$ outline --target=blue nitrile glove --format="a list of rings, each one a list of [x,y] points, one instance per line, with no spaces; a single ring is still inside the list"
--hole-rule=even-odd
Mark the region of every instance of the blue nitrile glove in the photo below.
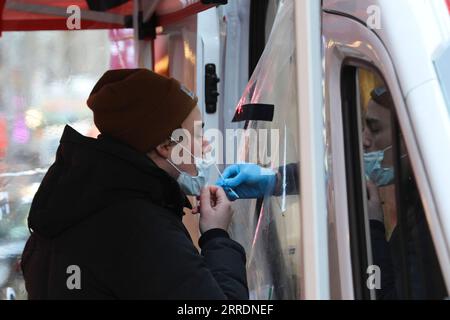
[[[226,168],[223,173],[223,178],[219,179],[216,184],[224,189],[229,199],[232,201],[239,199],[254,199],[261,198],[265,196],[273,194],[276,183],[276,173],[270,169],[263,168],[255,164],[239,164],[235,165],[232,165]]]

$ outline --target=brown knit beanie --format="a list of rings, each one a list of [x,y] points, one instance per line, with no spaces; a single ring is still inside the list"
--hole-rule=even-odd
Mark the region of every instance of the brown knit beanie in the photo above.
[[[180,128],[182,123],[187,117],[197,104],[197,98],[176,80],[167,78],[145,69],[126,69],[122,70],[112,70],[105,73],[94,87],[88,99],[87,104],[94,114],[94,122],[101,133],[109,135],[129,145],[138,151],[144,153],[151,150],[168,139],[174,130]]]

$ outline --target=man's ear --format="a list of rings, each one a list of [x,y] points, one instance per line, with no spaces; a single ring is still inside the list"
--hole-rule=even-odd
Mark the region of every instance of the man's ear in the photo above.
[[[173,145],[171,141],[168,140],[163,143],[157,146],[155,149],[159,156],[165,159],[169,159],[171,154]]]

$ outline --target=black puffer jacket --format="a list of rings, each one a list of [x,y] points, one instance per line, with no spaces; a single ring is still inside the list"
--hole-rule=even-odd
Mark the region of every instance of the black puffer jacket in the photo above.
[[[29,216],[29,226],[32,233],[23,252],[22,267],[29,299],[248,299],[245,266],[245,252],[239,244],[230,239],[225,231],[217,229],[206,232],[200,239],[201,255],[199,254],[182,222],[183,210],[188,204],[176,181],[155,165],[151,160],[109,137],[86,138],[67,125],[62,137],[55,162],[46,175],[33,201]]]

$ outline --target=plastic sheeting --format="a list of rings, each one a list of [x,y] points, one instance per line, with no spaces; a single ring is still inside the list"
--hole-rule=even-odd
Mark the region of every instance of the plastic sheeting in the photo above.
[[[299,121],[298,115],[296,81],[294,2],[290,0],[286,0],[281,2],[267,46],[239,104],[237,112],[242,105],[252,103],[271,104],[275,105],[275,114],[273,122],[250,122],[245,143],[240,151],[240,161],[256,162],[260,165],[272,168],[280,173],[281,187],[277,192],[277,196],[267,197],[263,200],[238,200],[235,205],[236,211],[231,229],[232,236],[245,246],[248,260],[248,277],[251,299],[296,299],[300,297],[299,287],[300,263],[300,201],[297,172],[299,159],[298,143]],[[264,141],[265,129],[267,133],[268,141]]]

